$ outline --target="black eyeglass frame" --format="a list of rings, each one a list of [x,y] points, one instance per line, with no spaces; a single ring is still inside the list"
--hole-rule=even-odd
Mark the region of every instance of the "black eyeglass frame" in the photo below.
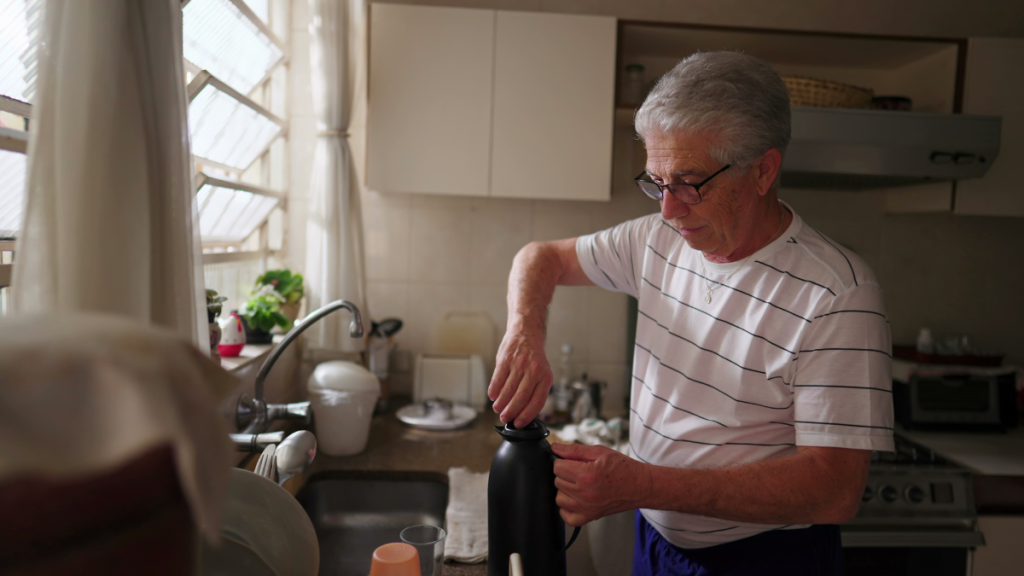
[[[726,165],[699,183],[695,184],[676,183],[664,184],[660,184],[649,179],[643,177],[647,174],[646,170],[640,173],[634,180],[634,181],[644,194],[653,199],[660,201],[664,199],[664,192],[667,188],[669,193],[680,202],[689,205],[695,205],[701,203],[703,199],[700,189],[718,175],[730,168],[731,164]],[[692,187],[697,195],[697,202],[688,202],[680,198],[673,189],[672,186],[685,186]],[[654,185],[659,190],[656,194],[645,188],[643,184],[647,184]]]

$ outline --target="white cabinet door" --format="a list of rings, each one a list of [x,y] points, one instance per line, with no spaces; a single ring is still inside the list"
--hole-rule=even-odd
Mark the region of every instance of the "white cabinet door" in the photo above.
[[[616,53],[616,19],[604,17],[497,11],[491,196],[507,197],[606,201],[610,199],[614,110],[614,84]]]
[[[963,113],[1003,116],[1000,152],[993,165],[983,178],[958,182],[955,213],[967,215],[1024,216],[1024,188],[1019,167],[1024,151],[1024,76],[1021,72],[1021,65],[1024,60],[1024,40],[1000,38],[971,38],[968,43]]]
[[[371,12],[368,129],[368,186],[376,191],[486,196],[488,192],[490,150],[495,14],[494,10],[410,6],[373,3]]]

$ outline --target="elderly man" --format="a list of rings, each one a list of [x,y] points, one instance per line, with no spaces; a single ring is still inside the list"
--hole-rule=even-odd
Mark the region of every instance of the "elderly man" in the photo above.
[[[810,226],[776,196],[780,167],[790,136],[790,109],[786,87],[771,66],[736,52],[709,52],[687,57],[661,79],[635,117],[636,130],[648,148],[646,170],[635,180],[641,191],[660,202],[661,211],[586,237],[528,244],[516,257],[509,281],[509,320],[489,392],[502,421],[527,425],[543,407],[553,377],[543,351],[546,311],[556,285],[596,285],[639,298],[630,413],[630,458],[608,448],[555,444],[558,503],[566,523],[577,526],[614,513],[637,509],[634,574],[841,574],[839,527],[857,514],[873,450],[893,450],[889,331],[878,281],[862,260]]]

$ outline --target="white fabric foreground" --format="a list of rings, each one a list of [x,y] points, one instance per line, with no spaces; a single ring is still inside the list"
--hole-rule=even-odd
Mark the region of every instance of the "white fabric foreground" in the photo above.
[[[235,388],[234,378],[178,335],[119,317],[94,314],[0,317],[0,480],[26,475],[66,478],[109,469],[154,447],[166,444],[173,448],[179,481],[195,522],[209,541],[219,542],[221,513],[233,451],[216,403]]]
[[[488,524],[487,497],[488,473],[474,473],[465,468],[451,468],[448,473],[449,479],[449,503],[446,511],[447,525],[447,535],[445,549],[445,558],[464,563],[478,563],[486,560],[488,552]]]
[[[87,311],[117,314],[167,328],[192,341],[201,351],[210,349],[187,117],[181,37],[181,0],[137,2],[129,0],[47,0],[40,41],[39,72],[30,136],[24,220],[18,238],[18,256],[14,265],[12,301],[16,315]]]

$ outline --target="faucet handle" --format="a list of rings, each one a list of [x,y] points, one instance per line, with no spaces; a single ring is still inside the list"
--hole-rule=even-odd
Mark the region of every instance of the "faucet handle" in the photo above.
[[[231,439],[237,451],[246,452],[262,452],[268,445],[275,444],[280,444],[285,439],[283,431],[256,434],[230,434]]]
[[[286,404],[271,404],[267,405],[268,415],[269,420],[284,420],[297,421],[308,425],[311,421],[311,413],[310,402],[306,401]]]

